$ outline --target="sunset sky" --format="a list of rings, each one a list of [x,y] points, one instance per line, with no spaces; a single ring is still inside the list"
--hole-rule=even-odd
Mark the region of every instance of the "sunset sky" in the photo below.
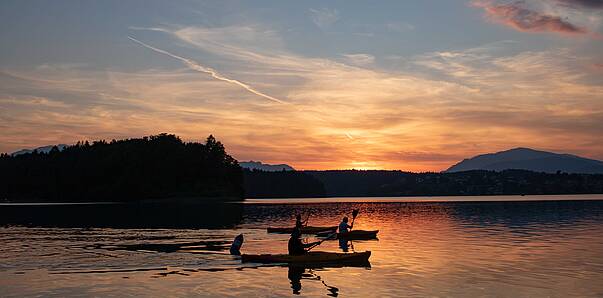
[[[414,171],[440,171],[466,157],[523,146],[603,160],[603,0],[537,0],[515,1],[458,0],[442,1],[210,1],[2,1],[0,5],[0,152],[85,140],[130,138],[164,132],[177,134],[187,141],[204,140],[210,133],[225,144],[227,151],[239,160],[257,160],[269,163],[287,163],[298,169],[398,169]]]

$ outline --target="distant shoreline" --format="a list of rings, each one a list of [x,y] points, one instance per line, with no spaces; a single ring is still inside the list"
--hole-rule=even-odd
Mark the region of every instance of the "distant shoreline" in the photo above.
[[[596,201],[603,200],[603,194],[562,194],[558,195],[480,195],[458,196],[417,196],[395,197],[333,197],[311,198],[248,198],[243,201],[244,204],[277,204],[281,203],[285,204],[322,203],[358,203],[362,202],[373,203],[423,203],[446,202],[527,202],[550,201]]]
[[[359,203],[363,202],[370,203],[420,203],[453,202],[524,202],[553,201],[596,201],[603,200],[603,194],[560,194],[558,195],[479,195],[457,196],[402,196],[394,197],[378,196],[374,197],[362,196],[354,197],[350,196],[332,197],[284,198],[251,198],[232,200],[224,200],[221,198],[201,198],[155,199],[134,201],[128,202],[104,202],[102,201],[96,202],[1,202],[0,206],[40,206],[45,205],[49,206],[72,205],[173,205],[216,204],[222,203],[261,204],[293,204],[316,203]]]

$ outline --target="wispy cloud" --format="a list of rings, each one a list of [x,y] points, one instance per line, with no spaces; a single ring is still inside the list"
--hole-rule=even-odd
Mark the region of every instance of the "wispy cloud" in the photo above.
[[[161,27],[143,27],[135,26],[131,26],[127,29],[134,30],[152,31],[161,32],[170,32],[166,29]]]
[[[47,98],[36,96],[23,96],[19,97],[11,96],[6,96],[4,97],[0,97],[0,105],[10,105],[33,106],[40,106],[50,108],[59,108],[61,109],[70,107],[70,105],[64,103],[64,102],[53,100]]]
[[[309,9],[313,23],[319,27],[324,29],[330,26],[339,20],[339,12],[333,8],[333,10],[326,8],[320,9]]]
[[[128,36],[129,39],[147,48],[159,53],[164,54],[181,61],[188,67],[193,70],[209,74],[215,79],[223,81],[237,85],[243,88],[252,93],[270,100],[282,104],[286,104],[286,102],[261,92],[250,86],[240,81],[223,76],[213,69],[202,65],[190,59],[185,58],[147,44],[132,37]]]
[[[356,54],[344,54],[341,56],[345,57],[346,61],[354,65],[363,66],[365,66],[371,64],[375,61],[375,57],[373,55],[362,53],[358,53]]]

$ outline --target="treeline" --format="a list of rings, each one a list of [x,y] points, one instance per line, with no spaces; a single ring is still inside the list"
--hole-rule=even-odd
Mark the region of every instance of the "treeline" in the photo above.
[[[65,202],[100,201],[134,201],[147,199],[178,198],[198,198],[207,197],[240,200],[244,195],[242,170],[235,159],[227,154],[222,144],[210,135],[204,143],[186,143],[176,136],[168,134],[161,134],[147,137],[123,140],[80,142],[61,151],[56,147],[46,154],[36,152],[14,156],[3,154],[0,158],[0,200],[15,202],[22,201]]]
[[[326,196],[326,192],[322,182],[310,175],[299,171],[284,171],[272,172],[257,170],[244,170],[244,185],[246,198],[283,198],[306,197],[322,197]]]
[[[555,194],[574,194],[603,193],[603,174],[570,174],[564,173],[550,174],[519,170],[508,170],[499,172],[482,170],[448,173],[415,173],[399,171],[338,170],[330,171],[289,171],[273,172],[242,170],[237,161],[227,154],[223,145],[212,136],[208,137],[205,143],[185,143],[175,135],[162,134],[153,136],[115,141],[78,142],[61,150],[55,147],[48,153],[33,152],[14,156],[6,154],[0,155],[0,201],[19,202],[31,201],[46,202],[135,201],[151,199],[182,198],[204,201],[203,197],[224,200],[240,200],[244,197],[255,198],[270,198],[344,196],[424,196],[479,195]]]
[[[523,170],[507,170],[499,172],[480,170],[450,173],[416,173],[397,171],[334,170],[332,171],[272,172],[245,172],[245,186],[248,196],[255,197],[309,197],[332,196],[336,197],[351,196],[432,196],[487,195],[555,194],[580,194],[603,193],[603,174],[571,174],[563,173],[551,174],[534,172]]]

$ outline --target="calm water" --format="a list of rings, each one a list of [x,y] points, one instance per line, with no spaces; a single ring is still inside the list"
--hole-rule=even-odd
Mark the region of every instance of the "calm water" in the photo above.
[[[511,197],[515,200],[545,200],[513,202],[503,200],[494,202],[458,202],[459,198],[433,198],[423,201],[416,199],[373,198],[298,200],[296,204],[271,201],[254,200],[252,204],[194,205],[175,207],[140,205],[67,205],[0,206],[0,297],[42,296],[155,296],[216,296],[261,297],[290,296],[296,292],[303,296],[378,297],[432,296],[447,297],[569,297],[603,297],[603,205],[602,196],[573,196],[568,197]],[[336,225],[341,217],[356,208],[360,209],[355,229],[380,229],[378,240],[354,241],[349,250],[373,252],[370,267],[318,268],[297,270],[278,266],[242,265],[238,259],[227,254],[230,242],[238,233],[244,233],[246,239],[242,251],[248,253],[285,253],[288,235],[266,234],[265,227],[290,225],[296,213],[310,214],[310,225]],[[326,241],[318,250],[341,251],[337,241]],[[554,201],[566,198],[572,201]]]

